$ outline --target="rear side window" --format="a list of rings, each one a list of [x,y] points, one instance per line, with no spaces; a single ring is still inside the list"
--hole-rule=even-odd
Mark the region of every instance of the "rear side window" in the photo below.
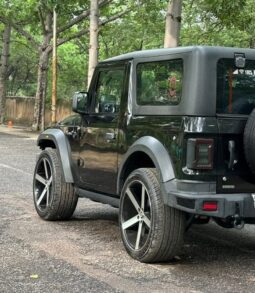
[[[255,106],[255,61],[251,60],[246,60],[245,68],[241,69],[237,68],[234,63],[234,59],[219,59],[217,66],[217,113],[226,114],[249,114]]]
[[[181,98],[182,90],[183,66],[183,62],[180,58],[176,60],[164,61],[151,62],[145,63],[141,63],[137,65],[137,104],[140,105],[175,105],[179,104]]]

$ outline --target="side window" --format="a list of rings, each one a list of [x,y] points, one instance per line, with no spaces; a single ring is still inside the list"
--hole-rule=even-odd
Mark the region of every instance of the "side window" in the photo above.
[[[94,113],[118,113],[119,111],[120,103],[123,90],[124,78],[124,68],[121,69],[103,70],[99,72],[98,82],[97,85],[95,99],[95,106]]]
[[[137,103],[140,105],[176,105],[180,102],[182,93],[183,64],[183,62],[180,58],[176,60],[151,62],[145,63],[141,63],[137,65]]]

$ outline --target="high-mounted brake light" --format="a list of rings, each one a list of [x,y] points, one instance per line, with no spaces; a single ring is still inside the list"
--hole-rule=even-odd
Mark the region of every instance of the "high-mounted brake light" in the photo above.
[[[191,138],[189,140],[188,138],[187,151],[187,167],[190,169],[205,169],[209,170],[213,168],[213,151],[214,141],[213,139]]]

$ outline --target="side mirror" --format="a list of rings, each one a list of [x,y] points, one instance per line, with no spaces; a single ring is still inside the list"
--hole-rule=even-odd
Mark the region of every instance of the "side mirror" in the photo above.
[[[87,113],[88,111],[88,93],[86,92],[75,92],[74,97],[73,95],[72,108],[73,112],[80,113]]]

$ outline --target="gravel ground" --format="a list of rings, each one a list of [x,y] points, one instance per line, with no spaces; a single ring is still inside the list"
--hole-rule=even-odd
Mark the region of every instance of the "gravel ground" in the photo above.
[[[213,223],[202,226],[194,226],[186,233],[184,246],[179,256],[172,263],[154,264],[142,264],[131,259],[124,250],[121,241],[118,225],[118,210],[105,205],[94,203],[85,199],[80,199],[72,220],[61,222],[45,222],[38,217],[33,207],[32,194],[32,175],[36,157],[39,152],[35,145],[36,136],[28,132],[13,130],[9,134],[7,129],[0,127],[0,172],[1,176],[0,185],[0,292],[133,292],[137,291],[142,292],[254,292],[255,278],[255,233],[253,226],[248,225],[242,230],[225,230]]]

